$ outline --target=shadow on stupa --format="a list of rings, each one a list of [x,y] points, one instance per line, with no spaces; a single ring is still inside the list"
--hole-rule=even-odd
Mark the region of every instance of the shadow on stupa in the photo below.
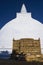
[[[9,59],[10,57],[10,55],[8,51],[1,51],[0,54],[0,59]]]

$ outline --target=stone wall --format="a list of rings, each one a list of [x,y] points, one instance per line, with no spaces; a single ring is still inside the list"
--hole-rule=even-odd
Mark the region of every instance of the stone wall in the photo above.
[[[35,40],[31,38],[22,38],[24,39],[16,40],[13,39],[13,50],[15,50],[20,53],[22,52],[26,54],[28,53],[28,55],[32,55],[41,54],[40,41],[40,39],[36,40]]]

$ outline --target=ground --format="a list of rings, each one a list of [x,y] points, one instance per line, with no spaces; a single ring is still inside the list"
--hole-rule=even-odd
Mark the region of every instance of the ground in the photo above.
[[[34,62],[36,61],[30,62],[24,61],[20,61],[8,60],[0,60],[0,65],[43,65],[43,62]]]

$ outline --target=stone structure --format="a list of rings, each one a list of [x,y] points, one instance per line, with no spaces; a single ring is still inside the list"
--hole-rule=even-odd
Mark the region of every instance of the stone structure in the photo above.
[[[16,40],[13,39],[13,50],[17,50],[15,51],[19,53],[24,52],[22,53],[26,54],[26,60],[32,60],[30,59],[35,60],[38,58],[40,58],[41,54],[40,41],[40,39],[36,40],[31,38],[22,38],[24,39]]]

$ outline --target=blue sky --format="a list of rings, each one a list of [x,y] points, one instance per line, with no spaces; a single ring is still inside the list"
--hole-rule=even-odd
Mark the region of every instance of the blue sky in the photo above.
[[[32,13],[32,17],[37,20],[41,22],[42,24],[43,22],[43,0],[0,0],[0,29],[11,20],[15,18],[16,17],[16,13],[19,12],[20,12],[23,2],[26,6],[27,10],[27,11]]]

